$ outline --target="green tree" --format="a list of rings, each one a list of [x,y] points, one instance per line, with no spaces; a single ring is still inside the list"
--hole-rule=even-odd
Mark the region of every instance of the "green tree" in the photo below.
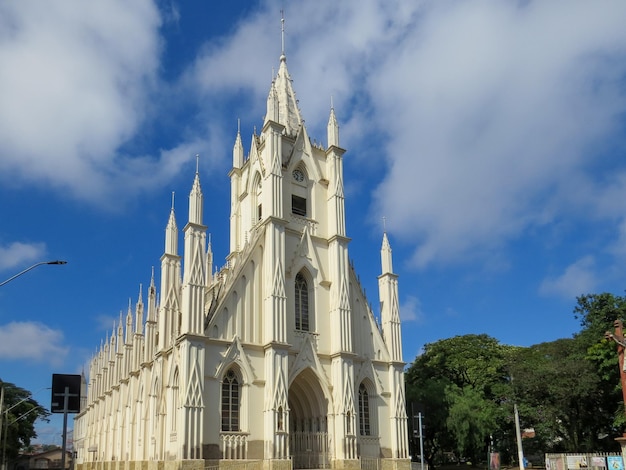
[[[459,336],[427,344],[422,355],[417,358],[407,372],[407,395],[409,402],[417,403],[424,414],[425,429],[424,433],[426,458],[431,466],[445,461],[445,452],[454,452],[457,457],[466,457],[476,461],[485,459],[490,436],[502,436],[501,427],[511,418],[506,406],[500,406],[507,400],[509,384],[506,368],[509,347],[486,335]]]
[[[582,330],[574,336],[586,345],[586,359],[591,361],[599,376],[603,400],[601,408],[604,420],[611,423],[613,428],[610,434],[614,436],[619,435],[626,429],[626,419],[620,379],[618,357],[615,343],[604,338],[604,333],[608,331],[613,332],[615,320],[626,320],[626,298],[608,293],[583,295],[577,298],[577,305],[574,310],[574,314],[580,321]]]
[[[607,293],[579,296],[573,314],[580,320],[581,330],[572,337],[527,347],[506,346],[486,335],[468,335],[445,339],[425,345],[424,351],[408,369],[406,377],[409,414],[416,410],[423,412],[424,422],[425,457],[430,465],[439,464],[450,454],[476,459],[486,455],[487,443],[492,438],[505,463],[517,457],[513,411],[514,402],[518,406],[522,426],[535,428],[535,438],[523,441],[526,455],[539,454],[548,451],[570,451],[617,450],[614,438],[626,429],[626,411],[623,400],[615,341],[604,339],[604,332],[613,330],[615,320],[626,320],[626,298]]]
[[[488,437],[493,433],[497,426],[498,412],[497,405],[481,391],[471,387],[460,388],[455,386],[449,386],[446,391],[446,396],[449,403],[448,415],[446,425],[454,438],[458,455],[468,456],[472,462],[483,459],[486,454],[486,445]]]
[[[4,402],[2,418],[2,441],[6,443],[6,456],[7,460],[13,460],[19,453],[20,449],[30,446],[31,440],[37,436],[34,424],[37,419],[48,421],[49,412],[34,399],[29,391],[16,386],[11,383],[0,381],[0,385],[4,391]]]
[[[599,376],[592,362],[586,358],[587,345],[578,338],[569,338],[539,344],[526,348],[519,348],[512,354],[509,369],[513,378],[514,399],[518,404],[522,427],[531,427],[535,429],[535,438],[524,445],[534,447],[539,452],[579,452],[599,450],[613,450],[616,445],[612,440],[598,439],[610,430],[611,422],[606,420],[603,411],[604,394]]]

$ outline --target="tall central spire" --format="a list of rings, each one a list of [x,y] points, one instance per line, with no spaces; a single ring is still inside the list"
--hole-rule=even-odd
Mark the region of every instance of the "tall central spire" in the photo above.
[[[268,98],[268,107],[265,119],[264,124],[269,120],[277,122],[285,126],[287,135],[295,135],[302,123],[302,119],[298,107],[298,103],[292,85],[292,81],[286,66],[284,17],[281,10],[281,52],[279,70],[271,86]],[[278,113],[276,113],[276,105],[277,103]]]

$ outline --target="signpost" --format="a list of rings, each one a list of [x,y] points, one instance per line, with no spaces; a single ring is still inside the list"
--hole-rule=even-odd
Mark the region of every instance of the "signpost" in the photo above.
[[[61,466],[61,470],[65,470],[65,466],[67,441],[67,417],[68,413],[76,413],[80,412],[80,403],[81,383],[82,379],[80,375],[57,374],[53,374],[52,385],[51,413],[63,413],[62,455]]]

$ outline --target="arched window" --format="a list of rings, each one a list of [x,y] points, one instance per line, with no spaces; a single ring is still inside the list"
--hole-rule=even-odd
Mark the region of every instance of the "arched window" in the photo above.
[[[279,407],[277,413],[277,431],[283,431],[283,408],[281,407]]]
[[[179,372],[177,368],[174,375],[172,388],[171,392],[172,402],[170,408],[173,411],[172,414],[170,426],[170,432],[176,432],[177,428],[177,424],[179,404]]]
[[[254,224],[262,219],[262,187],[261,180],[262,179],[258,178],[256,189],[255,199],[256,205],[256,220],[253,221]],[[253,209],[254,211],[254,206]]]
[[[292,214],[294,214],[303,217],[307,217],[308,213],[307,208],[307,180],[304,168],[299,167],[293,170],[292,175]]]
[[[240,388],[238,380],[234,371],[231,369],[227,371],[222,383],[222,390],[221,417],[222,423],[221,427],[222,431],[239,431]]]
[[[370,425],[369,397],[365,385],[361,382],[359,389],[358,401],[359,413],[359,427],[360,435],[366,436],[371,434]]]
[[[309,309],[308,286],[307,281],[301,273],[297,273],[295,280],[295,329],[303,331],[309,331]]]

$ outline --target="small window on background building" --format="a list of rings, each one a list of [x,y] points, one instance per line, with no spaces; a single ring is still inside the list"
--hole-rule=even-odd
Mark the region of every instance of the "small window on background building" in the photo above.
[[[298,215],[303,216],[307,216],[307,202],[305,198],[296,195],[292,195],[292,213]]]

